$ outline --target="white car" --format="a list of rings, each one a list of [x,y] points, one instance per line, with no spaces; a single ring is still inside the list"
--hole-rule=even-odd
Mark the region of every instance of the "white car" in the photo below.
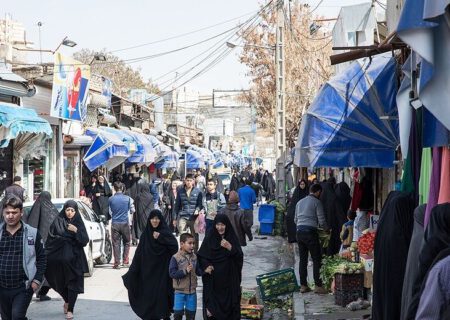
[[[109,232],[105,225],[90,207],[78,199],[55,198],[57,199],[52,199],[52,202],[59,211],[61,211],[66,201],[73,200],[77,202],[80,213],[89,237],[89,243],[84,248],[89,268],[89,272],[85,276],[92,276],[93,272],[94,264],[106,264],[110,262],[112,257],[112,245]],[[24,215],[27,216],[31,209],[33,202],[24,202]]]

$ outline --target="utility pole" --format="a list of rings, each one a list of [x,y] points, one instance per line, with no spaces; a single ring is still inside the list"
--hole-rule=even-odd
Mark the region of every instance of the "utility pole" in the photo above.
[[[42,66],[42,48],[41,35],[41,31],[42,23],[40,20],[37,24],[39,31],[39,42],[40,58],[40,63]]]
[[[286,205],[286,184],[285,161],[286,143],[285,120],[285,58],[284,35],[285,27],[284,14],[283,10],[284,6],[284,0],[279,0],[277,4],[277,15],[276,38],[276,48],[275,52],[276,56],[275,60],[276,66],[276,112],[275,137],[276,159],[276,185],[277,199],[282,205]]]

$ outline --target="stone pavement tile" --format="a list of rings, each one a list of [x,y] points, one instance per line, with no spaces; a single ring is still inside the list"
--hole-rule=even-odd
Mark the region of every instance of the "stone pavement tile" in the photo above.
[[[312,292],[304,294],[294,294],[294,307],[295,315],[297,320],[310,319],[332,319],[336,320],[345,319],[363,319],[363,316],[370,315],[371,309],[355,311],[350,311],[343,307],[336,305],[334,301],[334,295],[330,294],[326,295],[318,295]],[[295,262],[295,269],[297,277],[299,277],[298,272],[298,265],[299,261],[298,246],[295,246],[294,250]],[[308,279],[313,279],[312,266],[308,266]]]

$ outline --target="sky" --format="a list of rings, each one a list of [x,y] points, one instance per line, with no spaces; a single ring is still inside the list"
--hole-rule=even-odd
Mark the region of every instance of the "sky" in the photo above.
[[[225,51],[227,38],[238,44],[239,39],[230,35],[234,32],[224,33],[253,16],[260,8],[262,0],[181,0],[165,1],[143,0],[80,0],[76,1],[48,0],[31,1],[27,0],[3,0],[0,12],[2,18],[8,13],[13,19],[23,23],[26,29],[28,41],[34,42],[34,48],[39,49],[39,30],[37,23],[42,21],[41,34],[41,48],[54,50],[65,36],[77,43],[75,48],[61,47],[61,53],[69,55],[83,48],[87,48],[99,51],[103,49],[113,52],[124,60],[145,57],[148,59],[129,62],[133,68],[140,68],[144,79],[154,79],[159,88],[169,90],[188,81],[186,86],[202,93],[211,93],[212,89],[227,90],[248,88],[249,80],[246,76],[246,68],[238,61],[239,47],[235,48],[210,70],[192,80],[190,79],[213,59],[206,60],[197,67],[193,67],[207,57],[214,49],[213,45],[221,46],[216,55]],[[316,13],[328,18],[337,18],[340,6],[368,2],[368,0],[305,0],[300,3],[309,3],[313,8],[319,3]],[[201,44],[170,54],[159,54],[210,39]],[[49,53],[43,53],[43,62],[52,62],[54,57]],[[39,62],[39,54],[30,54],[29,63]],[[177,38],[166,41],[150,44],[149,43],[173,37]],[[192,31],[216,25],[216,26],[197,32]],[[131,50],[126,48],[140,46]]]

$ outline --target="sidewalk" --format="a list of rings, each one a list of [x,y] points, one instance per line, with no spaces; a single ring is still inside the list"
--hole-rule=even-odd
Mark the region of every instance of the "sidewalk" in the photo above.
[[[334,295],[330,294],[326,295],[317,295],[312,292],[304,294],[297,292],[293,296],[294,302],[294,314],[296,320],[321,320],[362,319],[368,319],[367,316],[371,314],[371,309],[355,311],[349,311],[348,309],[335,305],[334,299]],[[297,278],[299,279],[298,269],[299,257],[298,247],[296,244],[294,249],[295,257],[295,266],[294,266]],[[308,279],[312,279],[312,266],[308,266]]]

